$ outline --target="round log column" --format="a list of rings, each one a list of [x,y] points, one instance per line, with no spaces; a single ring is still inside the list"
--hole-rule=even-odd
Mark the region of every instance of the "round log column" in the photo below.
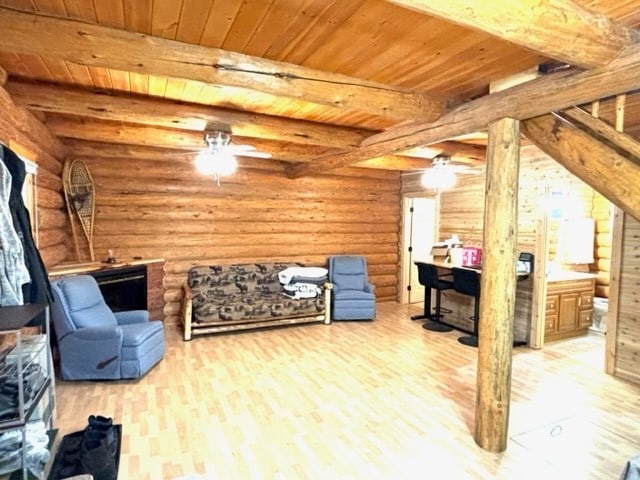
[[[503,452],[507,446],[510,400],[514,314],[516,290],[516,259],[518,185],[520,138],[519,121],[511,119],[501,119],[490,124],[488,141],[483,239],[483,266],[481,280],[477,382],[475,440],[480,447],[491,452]]]

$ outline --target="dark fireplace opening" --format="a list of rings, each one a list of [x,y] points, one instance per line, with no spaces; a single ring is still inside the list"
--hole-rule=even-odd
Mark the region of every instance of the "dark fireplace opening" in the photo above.
[[[139,266],[110,269],[91,272],[90,273],[96,280],[106,302],[109,307],[115,312],[130,310],[147,310],[147,290],[146,267],[143,265]]]

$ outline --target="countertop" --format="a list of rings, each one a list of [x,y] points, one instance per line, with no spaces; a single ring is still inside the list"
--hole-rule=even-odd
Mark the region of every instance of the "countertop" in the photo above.
[[[473,270],[479,273],[481,273],[481,269],[471,268],[468,267],[463,265],[455,265],[454,263],[441,261],[442,260],[436,260],[429,259],[425,260],[416,260],[416,262],[419,262],[431,264],[441,268],[445,268],[450,269],[453,267],[465,268]]]
[[[588,279],[592,279],[597,277],[597,275],[592,273],[583,272],[579,272],[564,270],[559,270],[557,271],[552,271],[547,273],[546,278],[546,282],[554,282],[567,281]]]
[[[414,262],[419,262],[431,264],[441,268],[451,269],[452,267],[456,267],[471,270],[476,272],[479,274],[483,273],[481,268],[473,268],[468,266],[462,265],[456,265],[452,263],[439,260],[434,260],[429,258],[426,260],[417,260]],[[519,272],[517,274],[518,277],[526,277],[530,275],[529,273]]]

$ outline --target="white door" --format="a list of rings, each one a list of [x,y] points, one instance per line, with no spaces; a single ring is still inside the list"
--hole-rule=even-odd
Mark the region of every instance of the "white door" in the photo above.
[[[403,264],[406,274],[402,277],[406,280],[403,288],[407,294],[403,296],[407,303],[416,303],[424,301],[424,287],[418,282],[418,272],[414,262],[427,259],[435,239],[436,229],[436,200],[431,198],[407,198],[404,203],[405,208],[404,215],[404,231]]]

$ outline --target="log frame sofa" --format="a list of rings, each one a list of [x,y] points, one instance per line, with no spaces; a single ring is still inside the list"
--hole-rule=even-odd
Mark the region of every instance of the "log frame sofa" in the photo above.
[[[186,342],[197,335],[317,322],[330,323],[331,284],[327,282],[320,286],[321,292],[316,298],[294,299],[286,296],[278,279],[278,273],[287,268],[301,266],[293,263],[273,262],[267,263],[212,265],[197,265],[189,268],[187,281],[183,285],[183,298],[182,313],[183,337]]]

